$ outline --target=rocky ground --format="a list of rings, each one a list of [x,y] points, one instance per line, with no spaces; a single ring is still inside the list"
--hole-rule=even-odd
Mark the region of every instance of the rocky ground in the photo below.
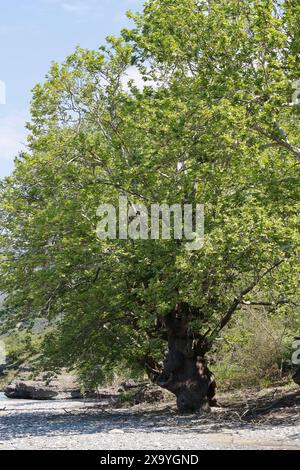
[[[172,403],[160,402],[156,404],[141,404],[130,407],[113,407],[111,402],[103,401],[99,403],[89,400],[72,400],[50,401],[9,400],[0,402],[0,449],[96,449],[100,450],[131,449],[187,450],[202,449],[300,449],[300,395],[299,388],[289,388],[289,390],[273,389],[266,392],[223,395],[220,400],[222,407],[213,409],[211,413],[188,415],[178,415]]]

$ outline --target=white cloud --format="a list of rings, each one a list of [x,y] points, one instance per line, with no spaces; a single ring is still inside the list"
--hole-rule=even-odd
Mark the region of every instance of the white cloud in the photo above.
[[[127,91],[131,91],[129,90],[129,86],[128,84],[130,80],[133,80],[134,84],[139,90],[143,90],[144,87],[148,85],[149,86],[156,87],[156,84],[151,80],[144,81],[143,76],[142,76],[138,69],[134,66],[128,68],[122,79],[122,84],[124,88]]]
[[[91,13],[103,12],[103,9],[108,6],[113,9],[116,8],[120,9],[120,0],[40,0],[45,4],[52,4],[58,6],[66,12],[75,14],[80,15],[87,13]],[[143,0],[122,0],[122,8],[124,5],[124,14],[128,7],[141,5],[143,2]]]
[[[4,81],[0,80],[0,105],[5,105],[6,103],[6,85]]]
[[[134,80],[134,84],[137,88],[142,89],[145,85],[145,81],[144,81],[142,76],[138,69],[133,66],[129,68],[128,69],[122,80],[122,83],[124,87],[127,92],[129,90],[128,83],[130,80]]]
[[[0,167],[4,162],[12,161],[17,154],[21,151],[26,149],[26,139],[25,118],[17,116],[12,115],[3,117],[0,118]]]
[[[75,2],[77,3],[62,3],[61,6],[64,11],[79,14],[81,14],[91,10],[91,5],[90,5],[86,3],[79,3]]]
[[[42,0],[42,3],[47,4],[51,4],[56,5],[66,12],[75,14],[80,15],[87,13],[93,12],[94,13],[100,10],[102,11],[103,4],[103,0],[84,0],[86,1],[80,0]]]

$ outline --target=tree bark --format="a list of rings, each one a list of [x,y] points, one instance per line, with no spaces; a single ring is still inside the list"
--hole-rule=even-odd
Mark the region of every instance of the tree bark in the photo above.
[[[297,372],[293,375],[292,379],[293,377],[294,382],[298,385],[300,385],[300,367],[295,371]]]
[[[177,398],[177,407],[180,412],[194,412],[203,409],[208,409],[210,405],[216,405],[215,394],[216,384],[213,374],[209,370],[204,356],[210,348],[209,344],[204,337],[197,336],[189,331],[189,323],[194,318],[197,310],[185,303],[181,302],[175,308],[164,320],[165,327],[167,332],[168,342],[168,350],[165,358],[163,370],[156,378],[156,383],[160,386],[175,394]]]

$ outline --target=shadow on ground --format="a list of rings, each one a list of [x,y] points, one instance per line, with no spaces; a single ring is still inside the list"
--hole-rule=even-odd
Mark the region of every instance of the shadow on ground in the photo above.
[[[40,403],[36,409],[34,402],[20,403],[15,402],[10,406],[0,411],[0,441],[4,442],[24,437],[47,436],[57,436],[86,435],[98,433],[121,432],[131,433],[138,432],[175,433],[209,433],[237,431],[241,429],[267,429],[271,426],[292,426],[300,423],[300,391],[294,391],[278,398],[270,397],[241,399],[228,403],[224,400],[221,404],[221,408],[214,409],[211,413],[203,413],[188,415],[179,415],[172,406],[159,405],[156,409],[140,406],[127,409],[109,409],[100,404],[91,405],[89,402],[89,408],[84,408],[84,404],[74,403],[74,407],[64,409],[62,404]],[[291,439],[299,440],[300,434],[291,435]]]

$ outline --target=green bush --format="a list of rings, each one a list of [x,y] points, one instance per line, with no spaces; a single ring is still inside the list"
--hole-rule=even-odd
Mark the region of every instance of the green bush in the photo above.
[[[28,359],[33,356],[39,354],[41,347],[41,336],[39,335],[24,331],[25,332],[20,332],[14,333],[6,338],[5,342],[6,346],[7,354],[7,362],[12,363]]]
[[[219,345],[214,352],[212,369],[216,376],[217,380],[221,382],[224,388],[234,388],[252,386],[267,387],[288,377],[292,352],[293,329],[290,323],[291,317],[283,315],[274,317],[261,309],[247,309],[235,321],[231,327],[227,329],[219,340]]]

